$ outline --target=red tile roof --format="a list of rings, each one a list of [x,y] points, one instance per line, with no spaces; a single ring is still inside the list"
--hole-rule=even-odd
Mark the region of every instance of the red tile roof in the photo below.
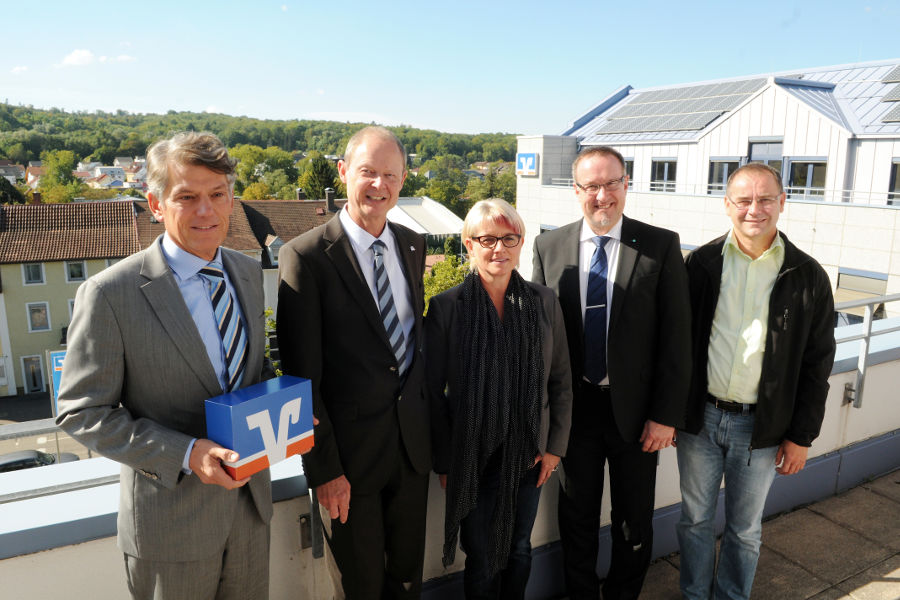
[[[132,202],[94,202],[90,203],[21,205],[0,205],[0,263],[40,262],[100,258],[118,258],[126,256],[138,250]]]
[[[325,200],[304,201],[260,200],[242,200],[241,203],[258,241],[261,246],[265,246],[267,236],[272,235],[278,236],[285,243],[297,236],[317,226],[327,222],[333,217],[333,213],[327,213]],[[339,200],[335,203],[339,209],[345,204],[347,200]]]

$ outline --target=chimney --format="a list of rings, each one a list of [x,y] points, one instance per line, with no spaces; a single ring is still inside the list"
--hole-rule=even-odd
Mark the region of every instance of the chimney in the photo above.
[[[330,188],[325,188],[325,194],[326,208],[328,212],[335,213],[338,211],[334,201],[334,197],[335,193],[334,189],[329,187]]]
[[[298,187],[297,189],[296,187],[296,200],[300,201],[308,199],[307,198],[306,194],[303,188]]]
[[[35,191],[32,194],[32,199],[30,203],[33,204],[41,204],[42,202],[42,197],[41,192]]]

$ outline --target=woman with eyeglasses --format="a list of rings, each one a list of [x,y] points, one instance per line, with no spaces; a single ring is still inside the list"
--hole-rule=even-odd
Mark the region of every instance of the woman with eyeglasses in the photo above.
[[[523,244],[524,222],[512,206],[499,198],[476,202],[465,218],[462,234],[472,269],[463,283],[431,299],[426,318],[426,371],[428,398],[431,404],[435,469],[446,492],[444,566],[453,564],[458,540],[466,555],[464,581],[467,599],[523,599],[531,565],[530,539],[542,485],[551,477],[567,447],[571,417],[571,378],[564,322],[558,301],[551,289],[525,281],[516,270]]]

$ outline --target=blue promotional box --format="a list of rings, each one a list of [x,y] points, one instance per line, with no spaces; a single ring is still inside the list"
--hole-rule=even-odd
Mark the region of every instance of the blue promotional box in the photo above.
[[[224,469],[235,479],[241,479],[260,471],[288,457],[308,450],[314,445],[311,382],[307,379],[291,376],[282,376],[205,400],[207,438],[238,453],[240,458],[235,463],[223,462]]]

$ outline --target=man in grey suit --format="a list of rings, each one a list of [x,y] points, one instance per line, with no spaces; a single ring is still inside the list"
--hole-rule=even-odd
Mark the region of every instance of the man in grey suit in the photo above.
[[[265,332],[261,266],[255,260],[220,246],[226,236],[233,205],[234,162],[217,136],[189,131],[153,144],[148,150],[149,207],[156,218],[167,230],[149,247],[87,280],[77,293],[60,391],[58,425],[87,447],[121,463],[118,545],[124,553],[129,588],[134,598],[192,598],[263,599],[268,597],[269,522],[273,511],[268,470],[235,482],[222,468],[221,460],[237,460],[237,454],[206,439],[204,399],[263,380]]]
[[[598,600],[601,585],[597,573],[599,525],[605,462],[609,465],[611,506],[611,563],[603,589],[604,599],[637,599],[652,556],[653,534],[652,524],[658,451],[672,444],[675,430],[683,421],[690,377],[690,313],[687,278],[677,233],[630,219],[623,214],[629,182],[622,155],[612,147],[596,146],[583,150],[573,164],[574,191],[585,218],[538,236],[535,241],[533,279],[558,293],[566,327],[573,380],[572,425],[567,453],[562,462],[564,475],[559,497],[559,521],[568,596],[573,600]]]

